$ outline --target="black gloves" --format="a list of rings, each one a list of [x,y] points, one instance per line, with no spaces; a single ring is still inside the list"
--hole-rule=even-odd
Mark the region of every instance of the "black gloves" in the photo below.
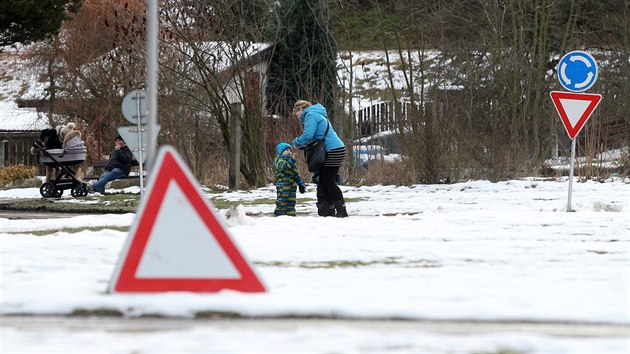
[[[301,194],[305,193],[306,189],[305,185],[301,184],[299,184],[298,187],[299,191]]]

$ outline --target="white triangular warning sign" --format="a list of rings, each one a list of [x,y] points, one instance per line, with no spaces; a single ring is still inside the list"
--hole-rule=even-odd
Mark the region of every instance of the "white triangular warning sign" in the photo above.
[[[244,257],[219,221],[210,202],[201,192],[200,186],[175,149],[169,146],[164,146],[160,150],[156,159],[154,171],[147,187],[147,193],[141,202],[133,225],[110,284],[109,292],[157,292],[172,291],[215,292],[225,289],[247,292],[264,292],[265,288],[249,263]]]
[[[571,139],[575,138],[591,115],[601,100],[602,96],[598,94],[592,94],[569,92],[552,91],[550,94],[555,107],[568,134]]]

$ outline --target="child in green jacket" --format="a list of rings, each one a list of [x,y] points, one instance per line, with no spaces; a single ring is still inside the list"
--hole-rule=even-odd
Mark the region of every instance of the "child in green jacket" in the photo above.
[[[279,144],[276,148],[278,154],[274,158],[274,166],[276,178],[276,186],[277,194],[276,207],[274,211],[274,216],[285,215],[296,216],[296,211],[295,207],[296,203],[296,185],[299,189],[300,193],[304,193],[306,188],[304,183],[300,177],[292,153],[291,146],[284,142]]]

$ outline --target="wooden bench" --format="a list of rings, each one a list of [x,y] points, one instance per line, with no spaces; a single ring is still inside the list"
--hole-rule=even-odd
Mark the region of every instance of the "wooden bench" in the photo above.
[[[97,160],[92,162],[91,167],[87,172],[89,175],[84,176],[82,180],[98,180],[104,168],[108,161],[109,160]],[[135,167],[138,167],[139,165],[138,161],[134,159],[131,164],[132,164],[132,172],[128,175],[119,179],[139,179],[140,176],[139,173]],[[101,173],[94,173],[98,170]]]

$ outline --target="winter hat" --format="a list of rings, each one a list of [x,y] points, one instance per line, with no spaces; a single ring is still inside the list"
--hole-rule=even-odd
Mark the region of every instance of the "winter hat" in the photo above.
[[[291,146],[287,143],[281,142],[283,143],[278,144],[276,148],[278,155],[282,155],[283,152],[287,149],[291,149]]]

